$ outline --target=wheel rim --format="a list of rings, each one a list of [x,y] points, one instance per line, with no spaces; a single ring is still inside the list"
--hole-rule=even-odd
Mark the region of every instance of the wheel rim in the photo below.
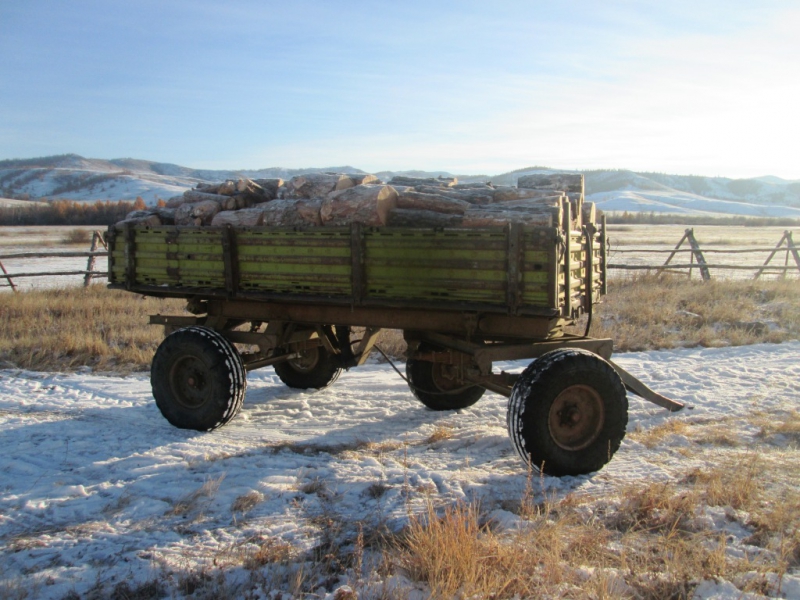
[[[431,378],[436,388],[440,391],[446,392],[454,390],[464,386],[464,383],[458,380],[457,368],[455,366],[442,363],[432,363]]]
[[[573,385],[564,389],[556,398],[551,406],[549,414],[549,430],[554,442],[560,447],[566,450],[575,451],[586,447],[596,440],[603,428],[605,413],[603,402],[601,396],[594,388],[584,385]]]
[[[212,388],[205,375],[207,367],[202,360],[194,356],[184,356],[175,361],[170,370],[170,384],[175,400],[185,408],[194,409],[198,408],[207,402]]]
[[[303,351],[297,358],[288,360],[288,364],[296,371],[302,373],[307,373],[313,371],[320,359],[320,352],[319,347],[313,347]]]

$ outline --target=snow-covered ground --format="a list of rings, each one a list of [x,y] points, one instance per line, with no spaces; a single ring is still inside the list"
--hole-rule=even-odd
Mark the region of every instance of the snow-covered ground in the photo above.
[[[305,393],[284,387],[270,368],[250,373],[243,412],[224,428],[208,434],[172,428],[160,415],[152,400],[148,378],[143,374],[123,378],[86,372],[66,374],[0,370],[0,583],[38,598],[59,598],[125,582],[143,582],[162,572],[200,568],[246,547],[254,540],[274,539],[300,549],[312,549],[326,534],[324,520],[333,513],[346,527],[387,525],[396,529],[433,494],[439,501],[478,500],[487,511],[523,497],[527,469],[513,451],[505,430],[505,398],[488,393],[474,406],[463,411],[438,413],[424,409],[388,365],[373,364],[347,372],[329,389]],[[673,414],[631,396],[628,432],[644,432],[671,419],[703,424],[726,417],[730,436],[748,445],[758,433],[745,417],[755,411],[795,411],[800,393],[800,341],[778,345],[633,353],[616,356],[617,362],[664,394],[692,404],[692,409]],[[702,462],[703,452],[686,458],[687,437],[676,433],[652,449],[627,437],[608,467],[590,476],[543,479],[547,494],[560,498],[571,492],[611,493],[627,483],[650,480],[669,481]],[[699,588],[700,598],[738,597],[739,590],[728,582],[707,581]],[[732,552],[745,545],[746,526],[730,527],[721,519]],[[783,597],[800,598],[800,573],[783,578]],[[432,432],[447,431],[440,441],[431,441]],[[522,363],[500,365],[507,370],[522,368]]]

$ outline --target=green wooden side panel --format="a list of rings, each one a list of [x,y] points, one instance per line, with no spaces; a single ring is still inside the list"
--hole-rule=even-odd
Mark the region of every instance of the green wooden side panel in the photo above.
[[[274,293],[321,295],[346,297],[352,294],[352,267],[350,233],[339,230],[289,231],[269,229],[237,229],[236,241],[240,279],[239,286],[240,290]]]
[[[227,259],[224,250],[228,232],[220,228],[157,227],[134,229],[135,285],[159,286],[171,289],[196,288],[226,290],[232,278],[225,273],[226,265],[233,261],[236,276],[236,288],[243,292],[319,296],[342,300],[425,302],[429,301],[493,305],[504,311],[509,302],[509,258],[520,260],[516,307],[558,308],[564,301],[563,246],[557,246],[556,230],[551,228],[524,229],[518,246],[510,246],[508,229],[454,230],[419,230],[363,227],[360,240],[351,240],[351,229],[320,228],[300,231],[272,228],[238,228],[230,232],[235,242]],[[126,242],[123,231],[118,231],[109,256],[111,283],[125,283],[127,274]],[[586,256],[579,239],[572,238],[572,282],[584,282]],[[353,290],[358,281],[362,289]]]
[[[506,302],[507,239],[505,232],[469,232],[401,230],[371,230],[366,233],[364,243],[366,282],[366,297],[372,299],[392,299],[434,301],[473,302],[502,304]]]

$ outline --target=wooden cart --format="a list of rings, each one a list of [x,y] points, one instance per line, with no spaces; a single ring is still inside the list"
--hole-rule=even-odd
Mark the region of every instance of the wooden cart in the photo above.
[[[152,296],[185,298],[190,316],[153,315],[150,322],[164,326],[167,335],[154,356],[151,372],[153,394],[160,411],[176,427],[210,431],[229,422],[242,407],[247,371],[271,365],[284,383],[293,388],[323,388],[335,382],[342,370],[364,364],[381,329],[401,329],[408,343],[407,380],[413,394],[431,410],[455,410],[475,404],[486,389],[509,397],[507,420],[511,441],[522,458],[550,475],[572,475],[599,470],[618,449],[627,426],[627,389],[673,411],[684,406],[655,393],[611,361],[612,340],[567,334],[564,327],[591,310],[606,288],[606,239],[604,222],[601,227],[524,227],[518,224],[492,229],[401,229],[364,227],[299,229],[211,227],[112,227],[108,230],[110,287]],[[495,361],[535,359],[520,376],[492,370]],[[353,327],[365,328],[358,342],[350,339]],[[568,209],[563,224],[572,224]]]

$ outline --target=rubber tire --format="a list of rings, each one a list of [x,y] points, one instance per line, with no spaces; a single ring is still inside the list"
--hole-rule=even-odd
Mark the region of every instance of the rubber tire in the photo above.
[[[317,352],[317,359],[313,366],[308,369],[300,370],[293,365],[293,361],[286,361],[274,365],[274,370],[283,383],[291,388],[300,389],[323,389],[333,384],[338,378],[342,371],[336,356],[330,354],[325,348],[319,346],[310,350]]]
[[[164,417],[175,427],[200,431],[211,431],[224,425],[240,412],[246,390],[246,374],[241,357],[234,345],[216,331],[205,327],[191,326],[174,332],[165,338],[156,351],[151,366],[151,385],[156,404]],[[182,380],[181,375],[186,376],[192,372],[202,375],[197,406],[189,406],[182,398],[181,386],[192,385]]]
[[[628,405],[625,388],[618,374],[608,362],[596,354],[581,349],[559,349],[545,354],[527,367],[513,387],[508,405],[507,424],[512,443],[521,457],[535,468],[547,474],[556,476],[579,475],[597,471],[607,464],[618,449],[626,432]],[[551,407],[562,391],[572,386],[590,388],[598,394],[603,408],[603,423],[593,440],[587,442],[587,446],[574,450],[566,449],[557,443],[552,434],[549,421]]]
[[[474,386],[455,394],[446,394],[447,389],[442,389],[434,380],[433,371],[435,367],[433,362],[410,359],[406,361],[406,373],[410,389],[415,397],[428,408],[435,411],[458,410],[472,406],[484,395],[485,389],[478,386]]]

